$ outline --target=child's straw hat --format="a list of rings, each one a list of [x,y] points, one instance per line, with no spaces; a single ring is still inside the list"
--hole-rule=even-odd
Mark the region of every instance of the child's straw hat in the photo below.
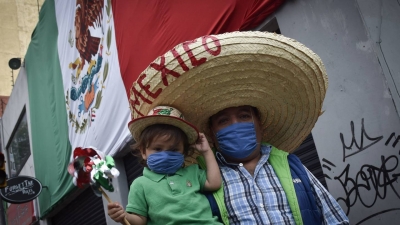
[[[139,117],[131,121],[128,126],[134,139],[138,140],[140,136],[144,129],[151,125],[158,124],[167,124],[172,125],[179,128],[187,135],[189,144],[193,144],[198,139],[199,133],[196,127],[186,121],[182,113],[177,109],[173,107],[167,106],[157,106],[148,112],[147,116]]]

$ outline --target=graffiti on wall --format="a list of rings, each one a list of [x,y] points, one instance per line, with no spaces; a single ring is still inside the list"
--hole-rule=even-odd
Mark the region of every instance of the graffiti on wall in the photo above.
[[[348,163],[343,170],[338,176],[331,176],[324,174],[326,179],[337,181],[343,189],[344,195],[337,198],[338,202],[346,206],[342,209],[350,216],[352,206],[359,204],[367,208],[372,208],[376,204],[377,200],[386,198],[390,192],[396,196],[400,201],[400,190],[398,180],[400,173],[399,158],[400,152],[394,151],[389,155],[380,155],[375,165],[365,163],[358,168],[351,168],[357,171],[355,175],[349,176],[350,167],[355,166]],[[350,122],[351,132],[349,138],[340,133],[340,138],[343,148],[343,163],[347,158],[355,156],[374,146],[376,149],[389,148],[395,150],[400,140],[400,135],[396,136],[395,132],[391,133],[388,137],[380,136],[373,137],[369,135],[364,125],[364,119],[362,117],[360,134],[357,138],[353,121]],[[366,216],[359,221],[354,224],[361,224],[372,218],[391,211],[400,210],[400,208],[388,208]],[[322,167],[329,171],[337,166],[327,159],[322,158]]]

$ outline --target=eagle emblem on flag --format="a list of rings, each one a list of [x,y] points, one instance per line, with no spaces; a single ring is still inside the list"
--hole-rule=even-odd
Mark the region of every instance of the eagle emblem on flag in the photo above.
[[[105,0],[77,0],[74,20],[74,28],[70,30],[70,36],[68,39],[69,44],[77,56],[72,59],[68,66],[71,72],[71,87],[67,90],[65,95],[69,121],[75,129],[75,133],[84,133],[89,126],[96,120],[96,112],[100,107],[106,80],[108,75],[109,64],[107,58],[112,53],[109,51],[112,35],[112,29],[110,25],[106,35],[104,31],[106,23],[103,23],[103,15],[105,14],[108,19],[111,15],[111,5],[110,0],[107,1],[106,9],[104,13]]]

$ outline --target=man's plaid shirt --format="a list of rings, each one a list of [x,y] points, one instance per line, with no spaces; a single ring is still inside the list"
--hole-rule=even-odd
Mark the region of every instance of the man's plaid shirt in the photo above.
[[[230,224],[247,224],[251,225],[260,224],[295,224],[295,222],[285,193],[279,180],[268,160],[271,149],[271,146],[262,145],[261,150],[262,156],[257,165],[253,176],[244,168],[242,164],[235,164],[227,163],[223,158],[221,154],[217,154],[221,170],[224,187],[225,202],[228,213]],[[315,177],[306,169],[317,204],[323,218],[323,224],[349,224],[348,219],[338,203]]]

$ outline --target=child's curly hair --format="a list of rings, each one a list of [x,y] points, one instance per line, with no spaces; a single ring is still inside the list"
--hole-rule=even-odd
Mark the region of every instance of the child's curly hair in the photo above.
[[[179,143],[183,142],[184,149],[183,153],[185,157],[193,154],[194,150],[188,142],[188,138],[186,134],[179,128],[172,125],[166,124],[155,124],[151,125],[144,129],[139,138],[131,147],[133,149],[132,154],[139,158],[141,164],[147,167],[147,164],[145,160],[143,160],[141,153],[145,151],[150,145],[154,139],[158,137],[167,136],[169,140],[173,140],[175,146],[179,144]]]

